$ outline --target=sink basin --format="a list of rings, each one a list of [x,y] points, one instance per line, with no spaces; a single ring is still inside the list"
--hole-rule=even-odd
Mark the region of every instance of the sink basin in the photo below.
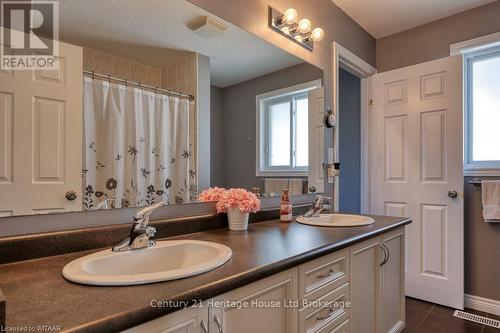
[[[374,219],[364,216],[360,215],[342,214],[320,214],[320,217],[307,217],[301,216],[296,218],[296,221],[300,223],[314,226],[337,227],[346,227],[363,226],[370,225],[374,223]]]
[[[133,285],[172,280],[197,275],[219,267],[229,260],[232,255],[232,250],[224,245],[211,242],[192,240],[178,240],[174,241],[158,241],[156,246],[143,249],[123,252],[114,252],[110,249],[91,254],[72,261],[64,267],[62,273],[65,278],[74,282],[91,285]]]

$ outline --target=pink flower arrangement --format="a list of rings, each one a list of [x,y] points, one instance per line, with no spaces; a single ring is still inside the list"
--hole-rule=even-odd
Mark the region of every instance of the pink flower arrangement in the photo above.
[[[242,213],[248,213],[252,212],[254,213],[260,210],[260,201],[256,195],[244,189],[240,188],[231,188],[233,189],[226,190],[216,205],[217,211],[219,213],[224,213],[233,208],[239,208]]]
[[[213,187],[205,190],[200,193],[198,197],[199,200],[204,202],[215,201],[219,201],[222,197],[226,191],[224,188]]]

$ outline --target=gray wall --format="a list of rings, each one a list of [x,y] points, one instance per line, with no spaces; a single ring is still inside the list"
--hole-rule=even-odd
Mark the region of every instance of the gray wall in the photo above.
[[[220,161],[211,161],[212,165],[218,164],[219,168],[217,172],[219,179],[223,178],[223,183],[212,182],[212,186],[241,187],[249,189],[256,187],[264,188],[264,178],[255,176],[256,154],[256,95],[310,81],[323,78],[323,72],[312,64],[304,63],[221,89],[217,88],[211,88],[218,100],[212,103],[213,108],[211,112],[213,119],[221,119],[221,125],[218,131],[212,126],[212,141],[221,143],[217,145],[212,145],[212,156]]]
[[[500,223],[485,223],[482,218],[481,187],[468,184],[468,180],[475,177],[465,177],[464,191],[465,209],[464,216],[465,222],[464,233],[465,249],[465,293],[491,299],[500,300]]]
[[[224,176],[223,167],[224,163],[223,158],[223,147],[224,143],[223,138],[224,131],[223,120],[223,108],[222,99],[223,89],[211,85],[210,95],[210,124],[211,140],[210,142],[211,158],[210,162],[211,186],[224,186]]]
[[[361,111],[361,80],[357,77],[342,69],[341,68],[339,78],[339,121],[342,125],[339,128],[339,158],[340,164],[339,191],[339,210],[343,212],[356,213],[361,213]]]
[[[379,72],[390,70],[449,56],[450,44],[495,33],[500,31],[500,1],[480,7],[377,40],[377,68]],[[465,273],[465,293],[491,299],[500,300],[500,224],[488,224],[483,222],[482,215],[481,192],[480,187],[474,187],[466,182],[473,177],[465,177],[464,194],[464,229]]]
[[[211,149],[210,142],[211,138],[210,131],[210,117],[211,119],[210,110],[210,58],[204,55],[197,54],[197,69],[198,73],[197,80],[197,95],[196,102],[198,131],[197,136],[198,166],[198,175],[197,173],[198,187],[199,191],[210,187],[211,166],[210,163]]]
[[[254,34],[308,62],[314,64],[324,71],[325,101],[325,107],[331,106],[331,93],[332,89],[331,82],[331,52],[332,42],[336,41],[372,65],[375,66],[375,39],[330,0],[237,0],[225,1],[203,0],[187,0],[192,3]],[[268,5],[283,11],[291,7],[297,10],[301,18],[309,18],[314,25],[323,28],[325,32],[325,38],[320,42],[315,44],[314,52],[310,52],[298,45],[268,28]],[[327,156],[327,149],[333,147],[333,130],[325,130],[325,156]],[[325,183],[325,193],[332,195],[333,191],[333,184]]]
[[[498,32],[500,31],[500,2],[494,2],[494,3],[473,9],[451,16],[405,31],[386,37],[376,40],[376,67],[379,72],[386,71],[441,58],[449,56],[449,51],[450,45],[459,42]]]

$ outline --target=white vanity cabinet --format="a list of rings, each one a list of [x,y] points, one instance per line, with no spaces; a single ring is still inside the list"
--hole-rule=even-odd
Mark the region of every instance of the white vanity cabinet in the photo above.
[[[403,329],[405,321],[405,238],[404,229],[400,228],[392,232],[382,235],[382,240],[387,249],[389,257],[386,263],[380,267],[381,282],[380,291],[380,297],[381,311],[379,319],[380,325],[379,332],[397,332]]]
[[[210,332],[221,333],[235,332],[240,333],[297,333],[297,306],[290,303],[297,300],[297,268],[293,268],[243,287],[219,296],[209,301],[209,314]],[[226,306],[219,306],[225,301],[235,302]],[[214,302],[221,302],[219,305]],[[238,304],[242,308],[237,308]]]
[[[205,302],[195,307],[190,307],[156,319],[124,331],[122,333],[208,333],[208,309]]]
[[[194,307],[181,310],[125,331],[127,333],[199,333],[341,333],[400,332],[404,326],[404,226],[352,246],[321,257],[208,300]]]
[[[355,333],[386,332],[400,332],[404,326],[405,315],[404,298],[404,228],[402,227],[377,237],[375,237],[350,247],[351,273],[351,297],[350,320],[350,332]]]

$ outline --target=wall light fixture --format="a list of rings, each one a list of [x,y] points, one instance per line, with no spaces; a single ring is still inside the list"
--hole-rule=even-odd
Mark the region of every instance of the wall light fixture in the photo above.
[[[282,13],[274,8],[269,6],[269,17],[268,24],[271,29],[295,42],[310,51],[312,51],[314,47],[314,42],[320,42],[324,37],[324,30],[316,26],[313,30],[311,20],[304,18],[298,21],[298,14],[296,10],[292,8],[287,9],[286,11]]]

